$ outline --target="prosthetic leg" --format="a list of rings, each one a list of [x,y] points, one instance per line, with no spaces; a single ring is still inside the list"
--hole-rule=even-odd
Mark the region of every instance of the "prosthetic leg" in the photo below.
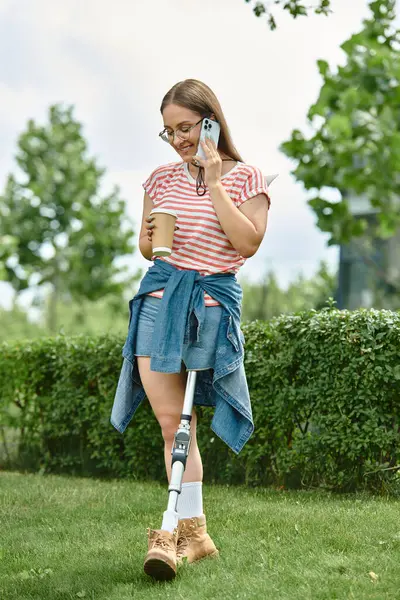
[[[197,372],[189,369],[185,392],[183,408],[180,423],[174,439],[174,443],[172,449],[172,468],[170,482],[168,490],[169,494],[167,510],[163,514],[174,527],[177,527],[179,518],[177,511],[177,504],[179,495],[182,489],[182,481],[187,459],[189,453],[191,440],[190,425],[193,406],[196,380]]]
[[[161,530],[148,530],[149,536],[149,548],[144,565],[144,571],[153,578],[159,580],[171,579],[176,576],[177,566],[186,556],[186,560],[190,563],[205,557],[218,555],[218,551],[210,537],[207,533],[205,516],[189,519],[182,519],[179,526],[185,528],[189,534],[189,528],[195,543],[184,550],[181,546],[178,556],[178,530],[179,515],[177,511],[178,496],[181,492],[183,476],[191,443],[191,429],[190,425],[194,399],[196,379],[197,372],[189,370],[186,386],[182,413],[180,423],[174,439],[172,450],[172,463],[167,510],[163,514],[163,521]],[[187,540],[188,536],[183,536]]]

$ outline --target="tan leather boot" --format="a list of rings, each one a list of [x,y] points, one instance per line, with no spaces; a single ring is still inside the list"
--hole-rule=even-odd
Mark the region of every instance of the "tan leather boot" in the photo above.
[[[152,530],[148,529],[148,552],[145,559],[144,566],[144,570],[146,574],[158,580],[168,580],[175,577],[177,568],[177,559],[176,555],[177,545],[177,528],[173,533],[163,530]]]
[[[207,556],[218,556],[219,553],[207,531],[206,526],[206,518],[204,514],[199,517],[194,517],[179,520],[178,525],[177,556],[177,563],[181,565],[184,559],[190,564]]]

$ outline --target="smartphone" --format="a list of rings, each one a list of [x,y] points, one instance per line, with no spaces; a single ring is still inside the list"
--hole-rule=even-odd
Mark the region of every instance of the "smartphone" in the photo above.
[[[201,146],[200,141],[204,142],[206,137],[208,137],[212,139],[217,147],[220,134],[220,126],[218,122],[208,118],[205,118],[202,122],[202,124],[199,141],[197,152],[197,154],[200,158],[205,159],[206,157],[202,147]]]

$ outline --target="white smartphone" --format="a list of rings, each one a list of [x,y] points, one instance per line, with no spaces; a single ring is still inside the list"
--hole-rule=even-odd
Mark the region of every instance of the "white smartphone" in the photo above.
[[[205,159],[206,157],[202,147],[201,146],[200,141],[204,142],[206,137],[208,137],[212,139],[217,147],[220,134],[220,126],[218,122],[208,118],[205,118],[202,122],[202,124],[199,141],[197,152],[197,154],[200,158]]]

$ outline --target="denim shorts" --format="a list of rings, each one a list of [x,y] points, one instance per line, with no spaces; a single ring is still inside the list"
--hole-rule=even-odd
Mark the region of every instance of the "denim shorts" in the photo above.
[[[191,340],[185,337],[182,354],[182,359],[187,370],[206,370],[214,367],[216,349],[219,326],[222,315],[222,306],[208,306],[205,311],[206,316],[200,334],[200,340],[196,342],[196,328],[197,320],[194,314],[191,315],[192,320],[190,329],[191,333]],[[136,347],[135,356],[150,356],[152,347],[152,337],[155,319],[161,303],[161,299],[147,294],[143,299],[137,325]]]

